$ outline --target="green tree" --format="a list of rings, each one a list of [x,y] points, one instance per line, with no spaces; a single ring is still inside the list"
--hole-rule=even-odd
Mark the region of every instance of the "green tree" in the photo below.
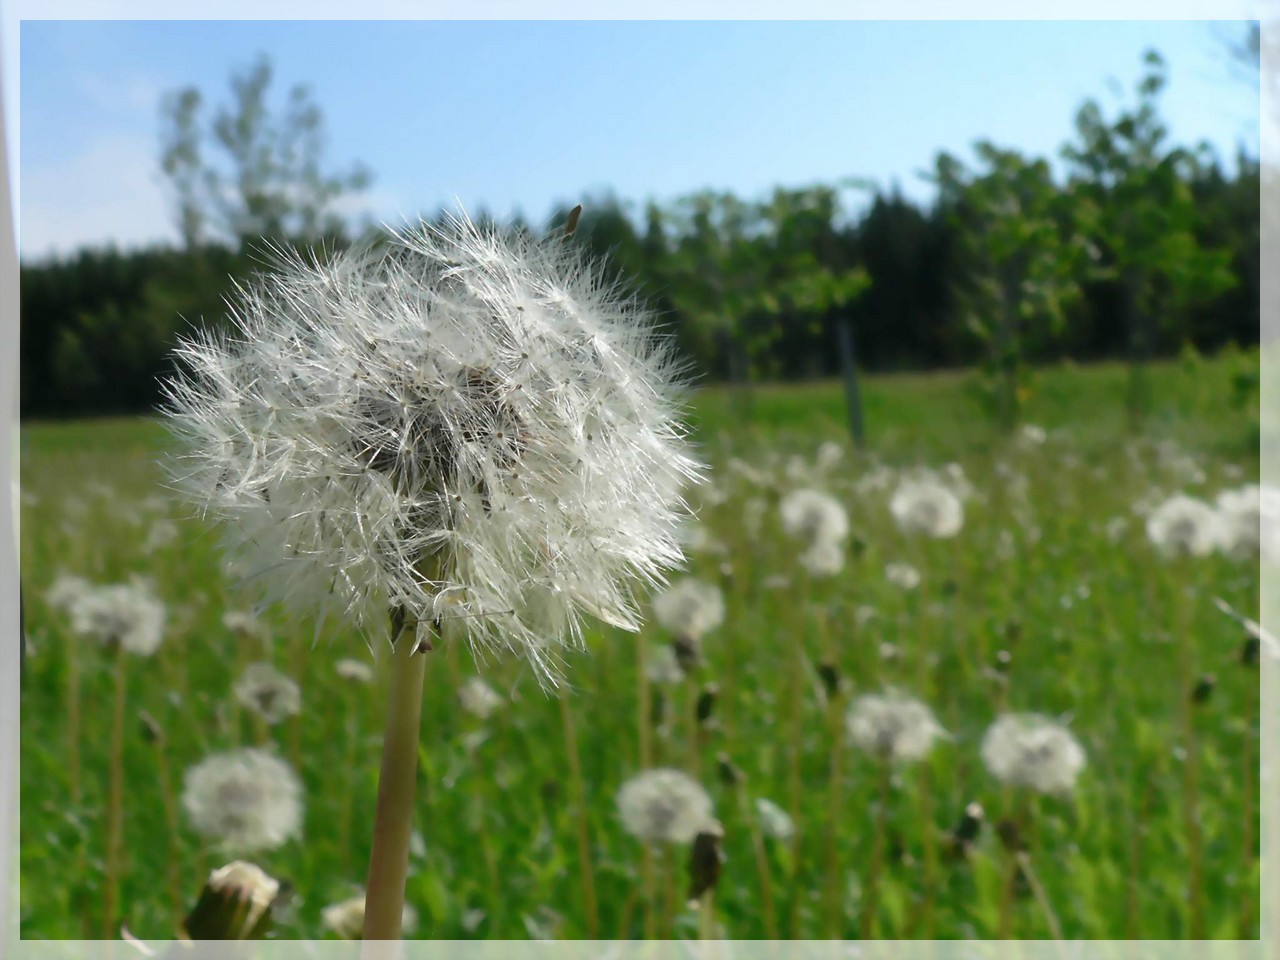
[[[269,61],[261,56],[250,70],[231,76],[231,101],[205,116],[203,94],[193,86],[168,93],[162,101],[161,168],[170,184],[177,223],[185,245],[192,250],[212,233],[244,244],[264,237],[314,242],[343,233],[343,222],[334,205],[346,194],[363,190],[372,178],[360,164],[341,174],[324,170],[325,140],[323,114],[304,85],[291,88],[282,110],[274,110],[268,101],[273,72]]]
[[[1109,121],[1098,102],[1090,100],[1081,107],[1075,119],[1076,140],[1064,146],[1062,153],[1068,165],[1078,224],[1100,251],[1097,275],[1118,285],[1127,332],[1131,375],[1127,403],[1134,423],[1143,417],[1149,400],[1145,368],[1162,327],[1178,344],[1186,340],[1191,308],[1218,296],[1236,282],[1230,268],[1230,250],[1204,245],[1197,235],[1198,209],[1191,185],[1201,168],[1203,152],[1166,147],[1167,130],[1159,115],[1159,97],[1167,82],[1166,66],[1159,54],[1150,50],[1144,57],[1145,72],[1136,89],[1136,101]]]
[[[1048,163],[983,141],[974,147],[981,167],[969,172],[959,160],[944,152],[937,157],[934,178],[939,187],[939,202],[960,232],[958,295],[963,325],[983,345],[983,367],[996,416],[1007,430],[1020,421],[1022,399],[1027,388],[1028,357],[1063,332],[1069,310],[1081,297],[1081,280],[1087,268],[1089,248],[1073,222],[1068,197],[1054,184]]]

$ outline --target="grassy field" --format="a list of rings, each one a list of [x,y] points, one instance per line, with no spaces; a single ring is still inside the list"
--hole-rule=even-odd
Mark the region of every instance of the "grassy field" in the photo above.
[[[1043,444],[998,436],[965,375],[881,377],[863,384],[870,453],[815,466],[821,442],[848,444],[839,384],[697,391],[689,415],[712,471],[688,572],[724,590],[726,621],[703,639],[704,665],[681,683],[654,689],[639,681],[637,663],[673,638],[651,623],[641,637],[603,629],[568,664],[569,690],[548,696],[519,662],[475,662],[466,649],[447,643],[430,656],[421,740],[418,821],[408,891],[422,938],[693,936],[697,917],[686,905],[688,848],[646,850],[622,829],[613,797],[640,766],[641,696],[650,700],[650,760],[697,776],[714,798],[727,856],[713,909],[728,937],[1115,938],[1257,937],[1258,923],[1257,668],[1241,661],[1242,631],[1211,603],[1218,596],[1245,613],[1258,609],[1257,557],[1161,558],[1147,541],[1142,510],[1177,491],[1205,498],[1258,479],[1257,398],[1241,388],[1257,363],[1248,355],[1153,368],[1153,410],[1140,434],[1130,431],[1123,409],[1125,370],[1119,366],[1041,371],[1027,400],[1026,418],[1049,432]],[[214,534],[164,498],[155,461],[167,437],[154,420],[29,424],[22,429],[22,569],[30,646],[21,710],[21,935],[30,938],[101,937],[108,886],[116,885],[122,921],[138,937],[169,938],[211,869],[232,858],[194,833],[181,803],[184,772],[212,751],[271,742],[302,776],[307,807],[302,837],[254,859],[294,891],[276,926],[280,938],[323,937],[321,909],[356,892],[365,876],[376,787],[386,666],[361,637],[261,613],[267,636],[245,639],[223,625],[224,612],[246,608],[224,577]],[[145,574],[169,608],[164,642],[154,656],[128,658],[118,722],[114,656],[77,636],[44,595],[60,570],[105,583]],[[1007,710],[1042,712],[1069,725],[1089,758],[1071,795],[1032,797],[998,783],[984,767],[978,747],[990,722]],[[854,697],[890,686],[926,701],[948,734],[922,762],[891,769],[847,743],[844,712]],[[831,492],[848,508],[853,532],[846,567],[833,578],[808,577],[777,521],[778,495],[803,484]],[[951,464],[968,486],[963,530],[951,540],[910,539],[898,530],[887,506],[900,471]],[[230,688],[251,661],[269,660],[301,684],[302,713],[270,729],[235,706]],[[109,771],[115,762],[124,773],[121,868],[106,882]],[[460,709],[459,689],[479,673],[503,698],[487,720]],[[793,838],[766,836],[756,809],[759,797],[774,801],[795,820]],[[963,855],[950,842],[967,804],[983,807],[986,824]],[[342,657],[378,662],[372,684],[352,683],[334,671]],[[908,591],[885,577],[889,563],[914,565],[922,583]],[[708,723],[695,720],[696,701],[710,683],[718,688]],[[112,723],[124,722],[123,756],[112,758]],[[734,785],[721,776],[721,754],[746,776]],[[1016,822],[1022,866],[1002,838]]]

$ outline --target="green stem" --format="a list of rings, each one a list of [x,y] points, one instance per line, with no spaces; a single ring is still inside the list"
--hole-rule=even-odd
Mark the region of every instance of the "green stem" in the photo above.
[[[560,695],[559,700],[570,770],[570,783],[575,811],[580,872],[583,890],[583,902],[586,915],[588,939],[597,940],[599,924],[598,906],[592,862],[585,787],[581,767],[576,733],[566,695]]]
[[[400,939],[409,857],[426,658],[423,653],[416,653],[414,636],[401,636],[394,645],[389,696],[366,897],[363,937],[366,941],[387,941]],[[376,951],[366,951],[365,958],[386,955]]]
[[[123,646],[117,643],[115,647],[115,659],[114,668],[115,688],[110,751],[109,788],[107,808],[107,828],[103,901],[103,939],[112,940],[117,937],[118,911],[118,895],[122,856],[124,763],[123,759],[126,688],[126,654]]]

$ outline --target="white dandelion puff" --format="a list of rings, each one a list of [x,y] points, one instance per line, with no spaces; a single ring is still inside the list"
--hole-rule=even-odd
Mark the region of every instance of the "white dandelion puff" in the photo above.
[[[679,663],[679,659],[674,648],[667,643],[650,650],[648,654],[645,669],[646,675],[650,683],[661,686],[666,686],[678,684],[684,679],[685,674]]]
[[[302,786],[291,766],[266,749],[247,748],[211,755],[186,772],[182,802],[195,830],[226,849],[244,853],[273,849],[300,835],[303,811]]]
[[[643,840],[671,843],[690,843],[713,819],[713,805],[710,796],[702,786],[685,772],[672,769],[655,769],[640,773],[624,783],[616,797],[619,816],[627,832]]]
[[[784,531],[792,538],[810,543],[820,540],[839,543],[849,536],[849,521],[847,512],[841,503],[831,495],[809,488],[801,488],[789,492],[778,504]]]
[[[299,685],[293,680],[268,663],[259,662],[248,665],[233,687],[233,693],[238,701],[269,725],[274,725],[288,717],[296,715],[301,711],[301,693]]]
[[[63,612],[68,612],[81,597],[92,590],[93,586],[86,578],[64,571],[58,572],[53,582],[45,592],[45,598],[50,607]]]
[[[697,579],[687,578],[678,581],[653,598],[654,615],[659,624],[678,637],[696,641],[721,625],[725,616],[725,606],[722,592],[717,586]]]
[[[1087,760],[1084,750],[1072,733],[1065,727],[1044,716],[1024,713],[1002,715],[989,728],[982,741],[981,754],[985,766],[997,780],[1010,785],[1027,787],[1040,793],[1061,794],[1069,793]]]
[[[1174,494],[1153,509],[1145,521],[1148,538],[1160,553],[1167,557],[1184,556],[1203,557],[1218,549],[1224,540],[1224,528],[1220,515],[1210,505],[1199,499],[1183,494]]]
[[[1254,556],[1260,551],[1262,534],[1262,488],[1256,484],[1248,484],[1238,488],[1221,491],[1214,501],[1221,525],[1221,548],[1224,552],[1239,556]]]
[[[964,523],[964,510],[960,497],[948,486],[935,480],[917,477],[905,480],[899,484],[890,502],[890,510],[900,529],[911,535],[921,535],[939,539],[951,538],[958,534]]]
[[[321,264],[281,253],[279,269],[238,290],[231,333],[204,332],[182,342],[177,353],[188,370],[167,384],[170,419],[186,450],[171,466],[174,480],[207,516],[222,522],[229,554],[243,557],[249,585],[306,615],[333,604],[364,629],[384,630],[389,610],[403,610],[408,622],[457,619],[474,646],[504,648],[529,656],[544,678],[553,678],[559,647],[580,640],[586,615],[632,630],[640,620],[631,591],[636,580],[657,584],[682,558],[676,534],[687,513],[680,491],[699,474],[678,419],[672,348],[655,336],[651,314],[605,279],[604,269],[583,259],[575,245],[483,231],[462,215],[441,228],[427,227],[346,251]]]
[[[868,694],[857,697],[850,705],[846,720],[851,742],[861,750],[890,761],[899,763],[919,760],[926,756],[937,738],[947,736],[926,704],[895,691],[884,694]]]
[[[347,658],[342,658],[337,661],[334,667],[336,673],[340,678],[353,683],[370,683],[373,678],[373,669],[371,665],[363,661]]]
[[[156,597],[149,582],[138,577],[126,583],[87,587],[71,600],[68,608],[72,630],[76,633],[96,640],[110,647],[118,646],[127,652],[141,656],[151,656],[163,641],[166,616],[166,605]]]
[[[761,797],[756,799],[755,804],[757,817],[763,834],[771,839],[780,840],[790,839],[795,834],[795,826],[792,817],[781,807],[769,799]]]
[[[843,570],[845,563],[845,552],[838,541],[818,537],[811,545],[797,557],[797,561],[813,577],[829,577],[837,575]]]
[[[915,567],[909,564],[897,562],[888,564],[885,569],[885,577],[891,584],[907,591],[916,589],[921,584],[921,575]]]
[[[458,692],[459,700],[463,709],[468,713],[482,720],[487,719],[503,705],[505,701],[489,684],[479,677],[471,676],[463,683]]]
[[[364,892],[350,898],[324,907],[321,912],[321,920],[324,927],[340,938],[350,940],[361,939],[363,933],[366,904],[366,897]],[[411,905],[405,904],[403,908],[401,930],[405,933],[412,933],[417,925],[417,914]]]

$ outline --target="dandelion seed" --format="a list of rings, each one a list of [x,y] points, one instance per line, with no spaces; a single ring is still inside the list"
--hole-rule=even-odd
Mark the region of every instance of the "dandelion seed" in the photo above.
[[[1024,424],[1021,428],[1018,435],[1019,440],[1022,445],[1028,447],[1037,447],[1043,445],[1047,438],[1047,433],[1044,428],[1033,424]]]
[[[144,554],[150,555],[175,543],[179,536],[180,530],[177,524],[170,520],[161,519],[153,522],[148,531],[147,537],[143,543],[142,550]]]
[[[463,709],[468,713],[482,720],[486,720],[504,704],[505,700],[487,683],[481,678],[473,676],[468,678],[462,685],[458,692],[459,700]]]
[[[713,819],[713,806],[710,796],[700,784],[682,771],[671,769],[655,769],[640,773],[623,784],[616,797],[617,806],[625,831],[643,840],[671,843],[690,843]]]
[[[1224,543],[1225,530],[1218,512],[1201,500],[1182,494],[1176,494],[1155,507],[1147,518],[1146,527],[1148,538],[1160,553],[1168,557],[1181,556],[1201,557],[1210,554]]]
[[[960,497],[947,486],[935,480],[922,478],[911,478],[900,483],[890,502],[890,510],[899,528],[909,535],[922,535],[938,539],[952,538],[959,533],[964,521],[964,511]]]
[[[366,897],[363,892],[346,900],[324,907],[321,912],[321,919],[323,926],[342,939],[353,940],[362,938],[366,905]],[[417,913],[410,905],[404,904],[401,928],[404,933],[411,933],[417,927]]]
[[[297,715],[301,709],[301,693],[297,683],[268,663],[251,663],[233,687],[233,692],[239,702],[271,726],[290,716]]]
[[[334,668],[337,675],[344,680],[355,683],[370,683],[373,678],[373,667],[365,662],[349,658],[344,658],[337,661]]]
[[[901,763],[919,760],[928,754],[936,738],[948,736],[925,704],[895,691],[884,694],[869,694],[858,697],[851,703],[846,719],[847,727],[852,743],[864,751],[893,762]]]
[[[781,807],[769,799],[761,797],[756,799],[755,803],[757,815],[763,834],[772,839],[784,841],[789,839],[794,835],[795,825],[790,815]]]
[[[244,853],[273,849],[300,835],[303,811],[302,786],[291,767],[267,749],[247,748],[211,755],[187,771],[184,782],[183,804],[195,830],[229,850]]]
[[[914,590],[920,585],[921,577],[915,567],[905,563],[891,563],[885,567],[885,578],[892,584],[906,591]]]
[[[428,227],[344,252],[323,265],[282,254],[279,270],[238,291],[231,334],[205,332],[183,342],[177,352],[189,371],[167,384],[170,418],[187,451],[171,468],[175,480],[207,515],[222,522],[229,553],[243,557],[248,579],[267,598],[307,614],[334,605],[363,629],[383,629],[388,610],[403,609],[408,623],[458,619],[474,646],[504,648],[529,657],[544,678],[553,678],[561,646],[579,642],[586,615],[629,630],[639,626],[631,588],[635,580],[656,584],[681,559],[676,530],[687,514],[680,491],[699,474],[676,414],[673,355],[669,343],[655,339],[651,314],[604,279],[604,268],[583,260],[574,245],[485,232],[461,216],[440,229]]]
[[[840,502],[830,495],[814,489],[802,488],[789,492],[778,504],[784,531],[793,538],[811,544],[818,541],[839,543],[847,539],[849,532],[848,514]]]
[[[668,631],[680,638],[696,641],[722,624],[725,614],[723,595],[717,586],[699,580],[686,578],[676,582],[653,599],[653,609],[656,620]]]
[[[835,468],[842,460],[844,456],[844,449],[838,443],[827,441],[819,446],[815,459],[815,469],[822,473],[828,472]]]
[[[982,759],[988,770],[997,780],[1010,785],[1027,787],[1041,793],[1052,794],[1069,794],[1086,760],[1084,749],[1068,729],[1046,717],[1034,714],[1006,714],[995,721],[984,736],[981,748]]]
[[[118,646],[130,653],[141,656],[150,656],[159,648],[164,636],[166,607],[154,594],[150,582],[136,578],[127,583],[87,587],[70,601],[68,608],[72,630],[76,633],[96,640],[109,647]]]

